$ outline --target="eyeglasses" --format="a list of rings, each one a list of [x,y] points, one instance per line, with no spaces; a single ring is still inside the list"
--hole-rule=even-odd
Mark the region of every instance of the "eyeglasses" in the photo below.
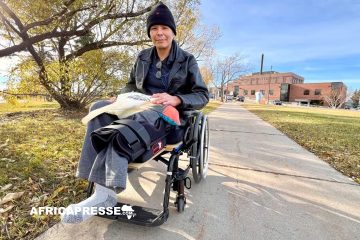
[[[156,63],[156,67],[158,71],[156,73],[156,78],[160,79],[162,75],[161,70],[162,66],[162,62],[160,61]]]

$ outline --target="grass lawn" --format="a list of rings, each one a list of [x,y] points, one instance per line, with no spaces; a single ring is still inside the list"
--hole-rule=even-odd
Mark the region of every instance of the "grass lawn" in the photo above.
[[[80,201],[86,198],[85,190],[88,182],[78,179],[74,177],[82,145],[85,129],[80,120],[87,113],[73,113],[60,111],[57,104],[50,105],[46,103],[34,103],[26,106],[19,106],[0,105],[0,199],[9,193],[18,193],[24,192],[21,197],[0,205],[0,239],[32,239],[60,220],[60,215],[30,215],[31,208],[48,206],[57,207],[63,207]],[[212,111],[219,106],[221,102],[210,102],[204,110],[204,112]]]
[[[202,111],[205,114],[207,114],[214,110],[222,104],[220,101],[214,101],[212,99]]]
[[[56,110],[42,110],[24,114],[17,114],[0,123],[0,186],[13,184],[7,191],[0,191],[0,197],[4,197],[9,192],[24,192],[21,198],[11,201],[0,207],[5,209],[12,206],[11,210],[0,215],[1,234],[4,239],[33,239],[35,235],[45,230],[59,220],[59,216],[30,216],[31,207],[49,206],[60,207],[85,198],[83,191],[86,185],[83,181],[75,179],[74,175],[85,129],[80,122],[78,116],[72,116]]]
[[[58,106],[60,105],[56,102],[33,101],[22,101],[24,102],[19,102],[15,105],[13,105],[6,103],[0,103],[0,114],[17,112],[24,111],[29,111],[43,109],[52,109],[60,107]]]
[[[287,135],[308,150],[312,152],[331,165],[339,171],[360,183],[360,111],[355,111],[335,109],[312,108],[304,107],[293,107],[283,106],[265,105],[243,104],[244,107],[257,115]]]

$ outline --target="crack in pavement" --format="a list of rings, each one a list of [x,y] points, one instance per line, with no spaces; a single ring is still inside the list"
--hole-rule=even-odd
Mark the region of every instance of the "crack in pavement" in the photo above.
[[[217,129],[211,129],[211,128],[208,130],[213,131],[229,132],[247,133],[252,134],[268,135],[282,136],[286,136],[287,135],[275,133],[264,133],[245,131],[233,130]]]
[[[278,175],[294,177],[298,178],[302,178],[320,181],[324,181],[329,182],[341,184],[351,185],[355,186],[360,187],[360,185],[356,183],[343,182],[334,180],[320,178],[307,176],[291,174],[277,172],[265,170],[250,168],[245,167],[241,167],[229,165],[214,163],[207,163],[210,165],[222,167],[227,168],[237,169],[241,170],[252,171],[258,172],[267,173]]]

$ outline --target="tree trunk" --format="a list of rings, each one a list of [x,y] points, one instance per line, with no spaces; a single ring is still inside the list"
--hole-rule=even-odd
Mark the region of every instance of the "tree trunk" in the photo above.
[[[221,89],[220,93],[221,97],[221,102],[224,102],[224,87],[225,86],[221,85]]]
[[[59,103],[61,108],[65,110],[69,110],[74,111],[74,110],[78,111],[82,111],[86,109],[84,108],[87,107],[78,100],[64,99],[64,97],[61,103]]]

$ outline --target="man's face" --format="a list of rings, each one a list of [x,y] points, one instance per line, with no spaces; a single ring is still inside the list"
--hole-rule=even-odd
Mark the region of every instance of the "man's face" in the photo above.
[[[150,29],[150,37],[153,43],[157,49],[164,49],[171,48],[171,44],[173,39],[174,39],[174,34],[172,30],[168,26],[162,25],[153,25]]]

